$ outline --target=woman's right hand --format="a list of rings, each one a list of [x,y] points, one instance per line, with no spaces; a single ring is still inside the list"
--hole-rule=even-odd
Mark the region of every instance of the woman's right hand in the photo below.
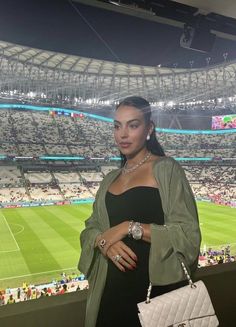
[[[126,269],[133,270],[136,268],[137,262],[137,257],[135,253],[122,241],[117,241],[117,242],[110,246],[108,249],[106,254],[109,259],[116,265],[118,269],[124,272],[125,272]],[[120,256],[120,260],[116,260],[116,256]]]
[[[125,221],[121,223],[108,229],[101,234],[98,235],[95,242],[95,247],[97,247],[98,246],[101,252],[105,257],[110,246],[123,239],[128,233],[128,229],[129,223],[128,221]],[[99,244],[101,243],[99,242],[104,241],[104,245]]]

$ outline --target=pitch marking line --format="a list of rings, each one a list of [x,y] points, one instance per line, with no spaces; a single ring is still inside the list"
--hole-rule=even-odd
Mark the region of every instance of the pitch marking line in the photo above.
[[[6,253],[17,252],[21,250],[19,249],[15,249],[17,250],[4,250],[0,251],[0,255],[2,253]]]
[[[0,281],[8,280],[13,279],[27,277],[32,276],[45,274],[50,273],[61,271],[74,270],[74,269],[78,270],[77,269],[76,267],[72,267],[70,268],[65,268],[56,270],[41,272],[29,274],[16,276],[13,277],[1,278]]]
[[[12,237],[17,247],[17,249],[19,252],[20,248],[18,244],[12,231],[3,213],[2,214],[2,215],[5,221],[6,225],[7,226]]]
[[[24,226],[23,226],[20,224],[13,224],[13,223],[10,225],[20,226],[21,229],[17,232],[13,234],[16,235],[17,235],[23,232],[24,230]]]

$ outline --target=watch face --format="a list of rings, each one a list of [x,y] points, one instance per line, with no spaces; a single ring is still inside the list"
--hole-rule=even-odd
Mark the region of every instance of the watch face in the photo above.
[[[134,237],[136,240],[141,239],[142,235],[142,233],[141,229],[136,229],[136,231],[134,233]]]
[[[143,230],[140,224],[139,225],[135,225],[132,231],[132,235],[135,240],[139,240],[141,239],[143,234]]]

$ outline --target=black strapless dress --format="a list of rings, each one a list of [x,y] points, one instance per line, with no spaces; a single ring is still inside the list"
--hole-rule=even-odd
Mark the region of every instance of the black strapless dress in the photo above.
[[[127,237],[122,240],[138,257],[137,266],[136,270],[126,270],[126,272],[122,272],[115,266],[111,260],[108,261],[108,269],[105,287],[102,296],[96,327],[141,327],[138,317],[137,303],[145,300],[149,283],[148,265],[149,257],[150,243],[140,240],[136,240]],[[109,217],[111,227],[128,220],[132,220],[148,224],[154,223],[160,225],[164,225],[164,216],[159,191],[157,188],[145,186],[139,186],[130,189],[118,195],[114,195],[108,191],[106,195],[106,205]],[[183,285],[181,283],[164,286],[154,286],[151,295],[153,297],[162,294]]]

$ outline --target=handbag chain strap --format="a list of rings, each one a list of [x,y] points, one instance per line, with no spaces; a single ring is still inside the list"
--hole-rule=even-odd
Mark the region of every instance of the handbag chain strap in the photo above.
[[[186,276],[188,280],[188,282],[191,287],[192,288],[196,288],[197,287],[193,282],[186,268],[186,267],[182,261],[181,264],[181,265]]]
[[[197,287],[192,280],[184,263],[182,262],[181,261],[181,265],[183,269],[184,273],[187,278],[189,285],[191,288],[195,288]],[[152,288],[152,284],[150,281],[149,286],[147,291],[147,295],[145,303],[147,303],[147,304],[151,302],[150,299],[151,292]]]

